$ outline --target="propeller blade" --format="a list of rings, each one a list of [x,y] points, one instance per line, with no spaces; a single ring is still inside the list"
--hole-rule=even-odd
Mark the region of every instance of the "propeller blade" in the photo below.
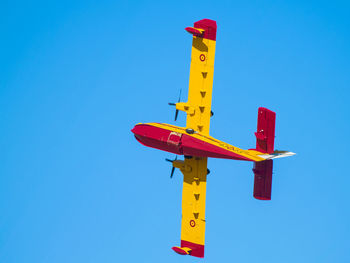
[[[182,89],[181,88],[179,93],[178,104],[181,100]],[[176,109],[175,114],[175,122],[177,119],[179,110]],[[172,106],[176,106],[176,103],[169,102],[168,105]]]
[[[175,170],[175,167],[172,167],[170,178],[172,178]]]
[[[175,115],[175,122],[177,120],[178,112],[180,111],[176,110]]]
[[[171,160],[167,158],[165,160],[172,163],[177,160],[178,157],[177,154],[174,160]],[[170,178],[172,178],[175,170],[175,168],[173,165],[171,172]]]

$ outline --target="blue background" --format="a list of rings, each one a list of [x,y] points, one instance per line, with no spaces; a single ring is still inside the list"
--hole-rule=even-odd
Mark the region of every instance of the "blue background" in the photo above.
[[[2,1],[0,11],[0,224],[0,262],[33,262],[268,262],[350,262],[349,153],[350,18],[348,1],[158,1]],[[158,122],[173,123],[174,111],[166,102],[176,101],[181,87],[185,102],[187,94],[192,37],[183,30],[202,18],[215,19],[218,25],[212,110],[216,113],[211,122],[211,135],[242,148],[254,148],[257,111],[258,106],[265,106],[277,112],[276,135],[276,149],[296,151],[296,156],[275,161],[271,202],[258,201],[252,197],[253,183],[252,163],[210,159],[207,193],[206,259],[179,256],[169,249],[180,241],[182,175],[177,170],[172,181],[169,177],[171,166],[163,158],[174,158],[171,154],[144,147],[135,140],[130,130],[138,122]],[[185,125],[185,115],[181,112],[177,125]]]

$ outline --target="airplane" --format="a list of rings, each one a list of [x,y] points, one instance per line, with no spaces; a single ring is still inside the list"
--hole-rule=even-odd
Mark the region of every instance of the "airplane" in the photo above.
[[[172,162],[171,178],[175,168],[179,168],[183,175],[181,241],[180,246],[171,247],[178,254],[204,258],[205,229],[206,225],[205,214],[206,187],[207,175],[210,171],[207,167],[207,158],[221,158],[254,162],[254,186],[253,197],[260,200],[271,200],[271,192],[273,161],[276,158],[292,156],[293,152],[274,150],[276,113],[264,107],[258,108],[258,119],[256,135],[256,148],[244,150],[209,136],[210,119],[213,114],[211,110],[212,93],[217,26],[215,20],[203,19],[194,23],[194,27],[186,27],[185,30],[193,36],[188,98],[186,102],[168,103],[176,107],[175,121],[179,111],[183,111],[187,114],[186,127],[180,127],[163,123],[139,123],[131,130],[138,141],[143,145],[179,155],[184,155],[184,160],[173,160],[165,159]]]

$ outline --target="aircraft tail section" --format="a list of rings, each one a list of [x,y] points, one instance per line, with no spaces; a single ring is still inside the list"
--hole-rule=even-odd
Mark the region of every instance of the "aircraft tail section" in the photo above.
[[[255,132],[256,140],[256,150],[260,152],[267,153],[273,153],[274,151],[275,128],[276,113],[266,108],[262,107],[261,106],[258,110],[258,115],[257,132]]]
[[[256,155],[258,156],[265,159],[266,160],[280,158],[287,157],[295,155],[295,153],[288,151],[283,151],[275,150],[273,153],[269,154],[264,154]]]
[[[255,162],[253,170],[255,176],[254,181],[254,192],[253,194],[254,198],[261,200],[271,200],[272,181],[273,161],[274,160],[266,160],[259,162]]]

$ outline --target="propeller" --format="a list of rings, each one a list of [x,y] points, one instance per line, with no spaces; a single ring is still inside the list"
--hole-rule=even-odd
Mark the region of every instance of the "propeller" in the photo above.
[[[177,118],[179,110],[177,109],[176,108],[175,115],[175,120],[176,122]],[[182,89],[180,89],[179,98],[178,99],[178,103],[179,103],[181,99],[181,95]],[[168,105],[172,106],[176,106],[176,103],[168,103]]]
[[[177,154],[174,160],[171,160],[166,158],[165,160],[172,163],[177,160]],[[170,178],[172,178],[175,170],[175,168],[173,165],[171,172]]]

